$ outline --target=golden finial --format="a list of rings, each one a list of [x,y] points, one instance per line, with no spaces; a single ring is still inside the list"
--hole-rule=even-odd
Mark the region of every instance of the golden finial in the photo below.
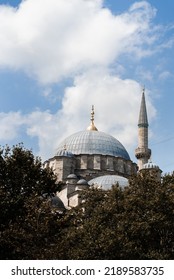
[[[88,126],[87,130],[92,130],[97,131],[99,130],[95,127],[94,122],[94,113],[95,115],[94,109],[94,105],[92,105],[91,116],[91,123],[89,127]]]
[[[94,122],[94,113],[95,115],[94,110],[94,105],[92,105],[91,116],[91,121]]]

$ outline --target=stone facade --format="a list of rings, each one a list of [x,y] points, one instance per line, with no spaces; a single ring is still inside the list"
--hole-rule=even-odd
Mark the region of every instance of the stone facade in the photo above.
[[[57,194],[58,198],[63,202],[65,208],[69,209],[78,205],[82,202],[81,191],[89,188],[90,181],[93,179],[98,180],[109,178],[110,183],[114,178],[118,178],[117,183],[122,184],[125,180],[138,171],[154,173],[154,169],[158,180],[160,180],[161,171],[158,167],[148,163],[152,151],[148,147],[148,124],[145,100],[144,92],[143,90],[138,126],[138,147],[135,151],[135,154],[138,160],[138,165],[132,162],[124,146],[115,138],[102,132],[99,132],[94,123],[94,107],[92,107],[91,118],[91,124],[87,129],[88,132],[84,131],[76,133],[67,138],[60,144],[56,154],[54,157],[46,161],[44,165],[52,168],[57,177],[57,182],[62,182],[62,188]]]
[[[76,162],[74,157],[60,156],[56,156],[48,160],[44,163],[44,167],[48,167],[52,168],[53,172],[56,174],[57,178],[57,182],[64,181],[65,181],[69,174],[70,174],[74,173],[75,167]]]
[[[118,175],[123,176],[127,178],[131,175],[136,174],[137,170],[137,165],[130,160],[128,160],[118,157],[103,155],[75,155],[72,157],[60,156],[55,156],[55,157],[45,162],[45,167],[48,166],[52,168],[57,177],[57,182],[61,181],[65,182],[69,174],[76,174],[79,179],[83,178],[88,181],[94,178],[99,176],[110,175]]]

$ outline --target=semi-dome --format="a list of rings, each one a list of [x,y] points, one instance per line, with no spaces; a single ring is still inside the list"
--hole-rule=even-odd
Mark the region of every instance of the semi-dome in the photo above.
[[[128,179],[124,177],[116,175],[103,175],[105,176],[100,176],[93,179],[88,182],[89,185],[92,186],[101,188],[105,190],[111,189],[112,186],[117,184],[118,183],[120,187],[124,187],[128,186]]]
[[[124,158],[124,159],[129,160],[131,160],[130,159],[129,155],[124,147],[117,139],[110,135],[103,132],[98,131],[94,130],[88,130],[84,131],[78,132],[68,137],[63,141],[62,141],[58,147],[56,154],[59,154],[61,150],[62,151],[65,146],[68,151],[75,155],[84,154],[94,154],[107,155]]]

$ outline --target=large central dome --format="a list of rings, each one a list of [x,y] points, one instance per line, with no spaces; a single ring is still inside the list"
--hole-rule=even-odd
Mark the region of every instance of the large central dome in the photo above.
[[[60,154],[61,151],[65,149],[75,155],[84,154],[92,154],[107,155],[124,158],[124,159],[129,160],[130,160],[130,158],[125,148],[124,147],[117,139],[110,135],[96,130],[86,130],[88,131],[84,131],[78,132],[68,137],[62,142],[60,144],[58,147],[56,154]]]

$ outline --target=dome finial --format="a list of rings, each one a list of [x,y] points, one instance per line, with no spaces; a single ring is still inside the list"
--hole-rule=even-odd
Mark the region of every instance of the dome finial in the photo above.
[[[94,122],[94,113],[95,115],[94,109],[94,105],[92,105],[91,116],[91,123],[89,127],[88,126],[87,130],[92,130],[97,131],[99,130],[95,127]]]
[[[95,115],[94,110],[94,105],[92,105],[91,116],[91,121],[94,122],[94,113]]]
[[[142,85],[142,93],[145,93],[145,85]]]

